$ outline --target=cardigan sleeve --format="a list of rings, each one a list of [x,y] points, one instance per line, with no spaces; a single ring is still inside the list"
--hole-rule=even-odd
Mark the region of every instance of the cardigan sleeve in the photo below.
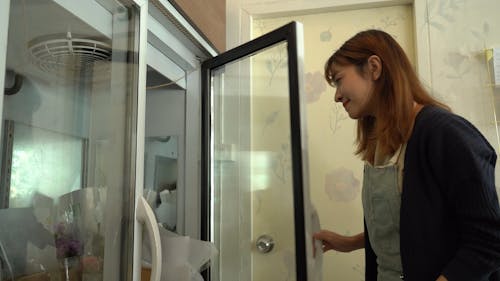
[[[442,191],[451,217],[456,223],[456,229],[459,233],[459,247],[454,256],[441,272],[449,281],[462,280],[485,280],[494,272],[500,268],[500,213],[499,202],[495,186],[494,172],[496,161],[496,153],[486,140],[474,126],[464,119],[455,115],[449,114],[444,118],[438,120],[430,138],[429,149],[430,159],[434,159],[431,164],[436,177],[440,179]]]
[[[377,257],[371,246],[369,239],[369,235],[367,230],[366,221],[364,221],[364,228],[365,250],[365,281],[377,281],[378,272]]]

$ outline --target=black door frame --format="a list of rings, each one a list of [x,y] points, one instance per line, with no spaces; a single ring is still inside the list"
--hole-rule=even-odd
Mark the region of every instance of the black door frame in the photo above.
[[[211,71],[226,64],[249,56],[278,43],[287,42],[289,90],[291,146],[294,214],[295,227],[296,261],[296,280],[307,281],[307,271],[306,248],[304,194],[303,189],[303,167],[300,104],[300,88],[299,58],[297,36],[297,22],[292,22],[246,43],[203,62],[201,67],[202,83],[202,130],[201,135],[202,139],[201,166],[201,240],[211,241],[210,232],[210,184],[211,180],[210,175],[210,131],[211,77]]]

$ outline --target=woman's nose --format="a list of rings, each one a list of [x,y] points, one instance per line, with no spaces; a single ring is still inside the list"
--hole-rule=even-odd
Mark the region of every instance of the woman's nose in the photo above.
[[[342,95],[340,93],[339,89],[337,88],[335,92],[334,100],[337,102],[342,102]]]

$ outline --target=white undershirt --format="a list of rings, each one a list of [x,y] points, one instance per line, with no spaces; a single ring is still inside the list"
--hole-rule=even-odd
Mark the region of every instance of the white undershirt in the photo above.
[[[394,153],[392,156],[385,156],[381,154],[378,143],[377,144],[375,151],[374,163],[373,167],[378,167],[380,168],[395,165],[397,165],[398,169],[398,187],[400,192],[402,192],[403,173],[404,169],[404,160],[406,148],[406,144],[401,145]]]

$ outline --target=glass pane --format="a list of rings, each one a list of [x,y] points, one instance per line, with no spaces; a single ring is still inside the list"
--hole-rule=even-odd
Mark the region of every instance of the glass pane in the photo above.
[[[147,78],[145,139],[144,176],[144,193],[156,216],[158,222],[166,229],[184,235],[183,203],[184,183],[184,145],[186,125],[185,119],[186,109],[186,90],[179,85],[186,85],[182,82],[184,73],[177,73],[178,77],[172,77],[168,78],[152,67],[148,66]],[[156,53],[149,52],[150,59],[169,61],[163,54],[159,56],[152,56]],[[181,69],[171,62],[166,67]],[[161,71],[167,74],[168,71]]]
[[[158,222],[162,224],[168,230],[177,232],[177,212],[178,190],[177,186],[178,176],[178,155],[177,136],[165,136],[163,137],[147,137],[145,144],[145,193],[148,201],[155,213]]]
[[[287,43],[280,43],[251,56],[229,64],[212,72],[212,134],[211,146],[214,154],[211,162],[213,183],[211,228],[214,241],[220,250],[220,260],[212,267],[214,280],[296,280],[294,209],[290,136],[290,110],[287,50]],[[258,242],[264,242],[271,238],[274,242],[274,247],[257,247]]]
[[[26,208],[32,205],[33,198],[36,193],[44,194],[52,198],[56,198],[64,194],[81,188],[82,160],[82,150],[85,142],[83,138],[66,135],[50,131],[21,124],[6,124],[6,126],[13,126],[13,141],[11,173],[10,179],[9,208]]]
[[[85,1],[52,1],[25,0],[10,1],[9,30],[8,34],[4,104],[2,122],[0,193],[0,224],[9,226],[0,229],[0,280],[130,280],[133,233],[134,188],[130,178],[134,174],[135,114],[137,91],[137,77],[136,49],[138,37],[138,8],[115,0]]]

